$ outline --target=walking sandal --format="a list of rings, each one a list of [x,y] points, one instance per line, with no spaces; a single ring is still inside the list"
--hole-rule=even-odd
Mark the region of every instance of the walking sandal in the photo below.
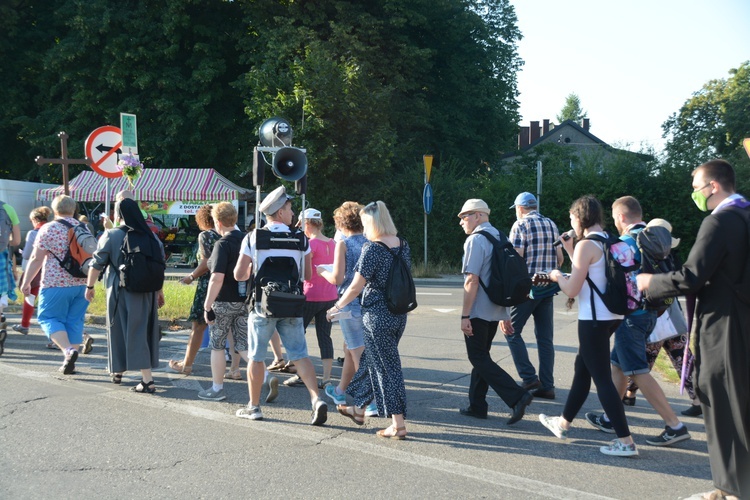
[[[147,393],[152,394],[156,392],[156,388],[153,380],[147,383],[142,379],[137,386],[131,388],[130,390],[134,392],[143,393]]]
[[[388,438],[398,440],[402,440],[406,439],[407,434],[406,427],[395,427],[392,425],[385,429],[379,430],[376,433],[377,437],[384,438]]]

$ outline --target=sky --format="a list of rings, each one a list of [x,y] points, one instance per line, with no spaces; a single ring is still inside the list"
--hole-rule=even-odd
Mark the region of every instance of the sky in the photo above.
[[[590,132],[610,145],[634,151],[652,147],[658,152],[663,149],[662,124],[710,80],[728,78],[730,70],[750,59],[750,0],[635,0],[614,2],[606,0],[511,0],[518,19],[517,24],[524,37],[518,44],[518,52],[525,65],[517,75],[521,120],[521,124],[548,119],[555,123],[568,95],[576,93],[590,120]]]

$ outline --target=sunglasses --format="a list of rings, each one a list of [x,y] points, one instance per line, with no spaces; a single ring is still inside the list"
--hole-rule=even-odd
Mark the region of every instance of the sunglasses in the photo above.
[[[476,212],[470,212],[460,215],[459,214],[460,219],[465,220],[472,216],[476,214]]]

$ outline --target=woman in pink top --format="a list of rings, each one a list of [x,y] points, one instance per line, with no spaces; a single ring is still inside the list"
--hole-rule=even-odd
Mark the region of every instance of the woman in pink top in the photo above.
[[[334,351],[331,336],[331,324],[326,317],[326,311],[331,308],[338,298],[338,292],[336,287],[313,270],[319,265],[332,265],[334,261],[335,241],[322,233],[323,223],[320,211],[310,208],[304,211],[305,221],[304,231],[309,240],[312,258],[313,273],[311,279],[304,282],[304,293],[307,300],[302,321],[306,329],[312,319],[315,318],[315,327],[323,369],[322,381],[318,386],[322,388],[330,381]]]

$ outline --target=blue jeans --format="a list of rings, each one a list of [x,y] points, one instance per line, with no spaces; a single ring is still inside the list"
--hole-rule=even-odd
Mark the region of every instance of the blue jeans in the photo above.
[[[359,298],[357,298],[340,310],[343,312],[350,311],[353,317],[340,320],[340,325],[345,342],[348,349],[356,349],[364,346],[364,326],[360,302]]]
[[[533,315],[534,319],[534,326],[539,362],[539,378],[542,390],[550,390],[554,388],[554,374],[553,376],[555,354],[553,342],[553,296],[540,299],[529,300],[511,309],[511,319],[515,334],[505,337],[513,358],[518,375],[522,378],[524,384],[534,383],[538,378],[534,367],[530,362],[525,342],[521,335],[524,327],[529,318]]]
[[[258,315],[253,309],[250,314],[250,320],[248,326],[248,357],[257,362],[265,361],[268,343],[275,330],[279,332],[280,337],[288,358],[292,361],[308,357],[308,354],[303,323],[303,318],[268,318]]]
[[[615,332],[614,348],[611,353],[610,360],[612,365],[619,367],[625,375],[631,376],[650,372],[651,368],[648,363],[646,347],[648,337],[654,328],[657,320],[657,312],[647,310],[639,314],[627,315]]]

